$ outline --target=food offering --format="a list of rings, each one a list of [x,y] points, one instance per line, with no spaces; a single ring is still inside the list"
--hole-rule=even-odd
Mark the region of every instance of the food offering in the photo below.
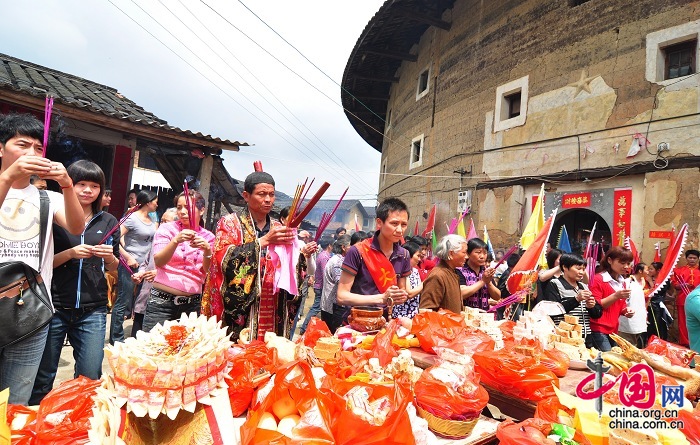
[[[482,332],[483,332],[493,339],[495,343],[494,350],[501,350],[504,346],[504,338],[500,326],[504,321],[496,321],[493,313],[486,312],[480,309],[467,307],[462,313],[465,319],[467,326],[473,327]]]
[[[106,347],[106,356],[113,374],[110,378],[114,385],[117,407],[125,406],[138,417],[148,416],[153,420],[163,412],[171,419],[175,418],[181,409],[194,413],[197,402],[207,403],[210,395],[219,388],[225,388],[224,378],[228,371],[227,353],[232,343],[228,338],[226,331],[214,318],[198,317],[194,312],[176,321],[167,321],[162,325],[158,324],[149,333],[139,332],[136,337]]]
[[[470,357],[454,353],[447,354],[441,351],[441,363],[423,371],[415,385],[416,398],[415,402],[419,415],[427,420],[430,430],[443,437],[454,439],[460,439],[468,436],[476,425],[483,409],[488,402],[489,398],[487,391],[479,383],[479,376],[474,371],[474,364]]]
[[[590,352],[585,346],[585,341],[582,334],[582,327],[577,316],[565,315],[564,320],[560,322],[554,333],[550,338],[550,344],[555,348],[565,353],[570,358],[570,367],[576,369],[587,369],[585,362],[590,356]]]

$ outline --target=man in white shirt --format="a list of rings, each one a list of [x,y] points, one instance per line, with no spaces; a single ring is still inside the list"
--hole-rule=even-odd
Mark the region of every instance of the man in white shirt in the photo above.
[[[73,190],[73,184],[63,164],[42,157],[42,142],[44,127],[36,118],[28,114],[12,114],[0,117],[0,246],[0,262],[21,261],[41,272],[46,288],[50,293],[54,253],[52,223],[56,223],[76,235],[82,233],[84,226],[84,215],[78,199]],[[49,324],[28,338],[0,349],[0,390],[10,388],[9,404],[27,404],[44,350]],[[30,178],[34,174],[40,178],[57,181],[64,194],[47,191],[50,202],[45,244],[43,250],[43,258],[39,258],[40,220],[40,195],[36,187],[30,184]]]

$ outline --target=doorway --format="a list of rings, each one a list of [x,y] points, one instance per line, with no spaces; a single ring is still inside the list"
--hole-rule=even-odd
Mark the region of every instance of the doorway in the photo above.
[[[605,219],[595,212],[587,209],[567,209],[558,214],[550,235],[549,240],[552,247],[556,247],[562,227],[565,226],[567,231],[572,252],[583,255],[591,230],[595,224],[596,228],[593,239],[593,241],[602,244],[603,251],[607,251],[611,246],[611,230]]]

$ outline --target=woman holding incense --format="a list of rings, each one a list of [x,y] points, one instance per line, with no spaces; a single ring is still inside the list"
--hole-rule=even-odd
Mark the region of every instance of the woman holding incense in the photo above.
[[[104,243],[100,243],[104,236],[118,224],[115,217],[101,210],[101,201],[105,182],[104,173],[98,165],[85,159],[71,164],[66,171],[73,181],[75,192],[83,211],[85,224],[84,231],[79,235],[73,235],[58,225],[54,225],[54,272],[51,284],[51,293],[55,311],[49,326],[49,331],[39,370],[34,383],[30,404],[37,405],[52,388],[56,374],[59,360],[66,335],[71,345],[75,362],[75,377],[82,375],[94,380],[101,377],[108,300],[106,279],[103,272],[116,270],[119,263],[117,258],[120,234],[117,229]]]
[[[195,312],[199,315],[202,289],[211,261],[215,238],[213,233],[203,228],[199,223],[205,211],[205,200],[198,191],[191,190],[181,193],[175,198],[178,220],[164,224],[158,228],[153,241],[152,250],[156,273],[147,303],[143,324],[143,330],[148,333],[156,324],[177,319],[183,314]]]
[[[129,215],[120,227],[121,233],[121,242],[120,253],[124,262],[128,265],[128,269],[124,264],[120,264],[118,270],[118,294],[112,310],[110,333],[110,341],[112,345],[116,341],[124,341],[123,323],[125,319],[131,318],[136,294],[141,286],[134,283],[131,278],[133,274],[146,259],[151,247],[153,239],[157,226],[151,219],[148,214],[156,210],[158,206],[158,196],[154,191],[142,190],[137,193],[136,202],[138,209]]]
[[[579,323],[582,327],[582,337],[588,339],[590,332],[591,319],[597,319],[601,317],[603,312],[602,306],[597,302],[588,288],[582,281],[585,273],[586,261],[578,255],[566,253],[561,255],[559,259],[559,267],[561,271],[559,277],[552,279],[550,283],[545,289],[543,300],[556,302],[562,304],[566,313],[578,317]],[[552,316],[552,320],[557,325],[564,320],[564,314]]]
[[[460,270],[465,279],[466,284],[461,286],[462,293],[462,297],[465,301],[465,306],[481,309],[486,311],[490,308],[489,299],[495,300],[499,300],[501,296],[499,290],[494,282],[495,269],[487,266],[486,260],[488,252],[486,243],[479,238],[472,238],[467,243],[467,255],[466,262]]]
[[[632,317],[635,311],[628,306],[631,293],[629,282],[625,278],[631,271],[633,256],[632,252],[619,246],[615,246],[607,251],[601,261],[602,272],[595,275],[589,287],[595,299],[603,308],[603,313],[600,318],[591,320],[591,340],[588,344],[603,352],[609,351],[617,344],[610,338],[610,334],[618,332],[619,316]]]
[[[132,338],[136,336],[137,332],[143,330],[143,323],[146,311],[146,307],[152,286],[153,281],[156,275],[156,268],[153,256],[153,249],[151,249],[145,262],[140,266],[138,271],[132,276],[132,280],[137,284],[141,284],[140,290],[136,297],[134,305],[134,316],[131,333]],[[160,219],[160,225],[178,220],[176,207],[172,207],[167,209],[162,215]]]

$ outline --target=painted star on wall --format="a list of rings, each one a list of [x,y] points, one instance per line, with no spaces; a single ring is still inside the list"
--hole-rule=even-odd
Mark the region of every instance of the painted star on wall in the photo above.
[[[573,83],[568,84],[567,86],[576,88],[574,95],[575,99],[581,91],[585,91],[590,94],[591,92],[590,83],[598,76],[587,77],[587,73],[585,69],[581,71],[581,74],[579,80]]]

